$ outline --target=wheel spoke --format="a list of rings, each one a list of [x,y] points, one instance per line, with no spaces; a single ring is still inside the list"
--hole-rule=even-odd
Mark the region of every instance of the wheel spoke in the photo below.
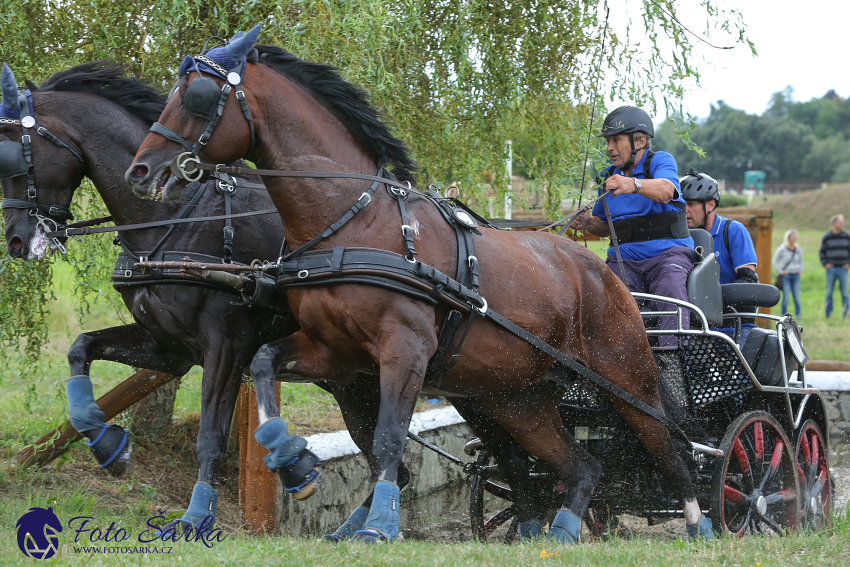
[[[803,458],[803,462],[806,464],[811,463],[811,452],[808,432],[804,431],[800,438],[801,444],[801,449]]]
[[[784,450],[784,444],[781,440],[777,440],[768,470],[762,479],[759,489],[763,491],[767,483],[772,480],[781,463],[783,450]]]
[[[747,514],[743,523],[740,529],[736,533],[737,537],[742,537],[749,526],[751,519],[752,512],[748,508]]]
[[[754,448],[755,458],[757,462],[764,460],[764,433],[762,423],[757,421],[753,424],[754,430]]]
[[[746,498],[743,493],[736,489],[728,485],[724,485],[724,498],[727,500],[737,504],[741,504]]]
[[[820,457],[820,445],[819,440],[815,440],[814,437],[811,444],[811,464],[815,464],[819,463]]]
[[[776,493],[766,496],[765,499],[768,505],[770,505],[779,502],[789,502],[795,500],[797,497],[797,492],[792,489],[785,489]]]
[[[780,536],[784,536],[784,531],[782,527],[778,524],[771,518],[766,515],[762,516],[762,520],[775,532]]]
[[[750,469],[750,464],[749,459],[743,446],[739,438],[736,438],[733,447],[733,452],[738,460],[741,471],[745,474],[749,473]]]
[[[484,525],[483,533],[485,537],[491,533],[495,529],[509,519],[516,515],[516,506],[512,504],[512,505],[500,511],[487,521]]]
[[[814,484],[808,494],[808,499],[810,500],[813,498],[819,497],[821,492],[825,485],[824,479],[819,478]]]

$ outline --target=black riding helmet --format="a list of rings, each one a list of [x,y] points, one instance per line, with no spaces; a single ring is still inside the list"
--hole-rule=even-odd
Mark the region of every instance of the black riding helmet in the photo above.
[[[691,168],[688,174],[680,180],[682,197],[687,201],[692,200],[705,202],[714,199],[719,206],[720,198],[719,187],[715,179],[706,174],[697,172],[695,168]]]
[[[648,113],[638,107],[630,106],[621,106],[609,113],[604,120],[601,132],[596,137],[605,137],[623,133],[643,132],[654,138],[654,129],[652,121]]]
[[[704,219],[701,228],[706,229],[708,218],[708,214],[705,203],[712,199],[716,201],[716,206],[719,206],[720,198],[719,188],[716,180],[706,174],[699,173],[692,167],[688,174],[680,180],[682,198],[686,201],[698,201],[703,203],[704,215]]]
[[[643,132],[651,138],[654,137],[654,127],[651,119],[647,112],[637,107],[631,106],[621,106],[609,113],[604,120],[601,132],[596,137],[608,137],[623,133],[628,133],[631,147],[631,156],[629,162],[623,167],[623,171],[630,171],[634,165],[636,154],[641,149],[636,149],[634,143],[634,134],[638,132]]]

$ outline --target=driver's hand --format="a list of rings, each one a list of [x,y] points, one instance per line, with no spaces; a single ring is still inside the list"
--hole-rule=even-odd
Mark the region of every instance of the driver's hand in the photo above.
[[[574,230],[583,230],[583,223],[585,227],[590,217],[590,212],[586,212],[580,215],[571,223],[570,228]],[[584,223],[582,222],[584,218]]]
[[[636,187],[633,178],[627,177],[617,174],[615,174],[606,180],[605,185],[606,191],[612,196],[623,194],[635,193]]]

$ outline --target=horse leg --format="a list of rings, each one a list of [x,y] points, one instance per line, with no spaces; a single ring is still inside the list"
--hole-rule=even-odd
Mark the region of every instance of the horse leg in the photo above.
[[[313,494],[320,480],[319,458],[306,448],[306,439],[289,433],[287,425],[281,417],[277,406],[274,385],[275,380],[290,381],[310,381],[339,378],[343,381],[351,381],[349,377],[341,367],[333,362],[326,348],[311,340],[307,335],[299,331],[293,335],[265,345],[258,350],[251,364],[251,374],[256,390],[259,419],[259,426],[254,433],[256,441],[271,452],[264,459],[267,467],[273,471],[277,470],[286,492],[291,493],[296,500],[304,500]]]
[[[199,467],[198,480],[194,487],[189,505],[181,519],[168,523],[160,529],[164,533],[176,529],[178,523],[189,524],[196,528],[212,529],[216,518],[218,495],[215,485],[215,469],[226,447],[241,382],[241,376],[254,348],[253,344],[236,344],[233,340],[216,335],[207,338],[208,344],[204,354],[200,422],[196,448],[196,457]],[[241,335],[233,329],[228,329],[228,335]]]
[[[521,446],[534,456],[547,462],[554,470],[565,486],[565,494],[560,507],[551,525],[547,538],[557,543],[577,543],[582,521],[593,491],[601,476],[603,470],[597,460],[575,441],[564,426],[557,408],[561,398],[561,391],[552,383],[544,382],[518,392],[502,392],[480,397],[479,401]],[[543,533],[537,517],[521,522],[519,529],[528,538]]]
[[[67,353],[72,377],[66,382],[70,422],[75,429],[90,440],[88,444],[100,466],[114,476],[120,476],[129,465],[131,450],[128,431],[117,425],[107,425],[104,420],[104,414],[97,405],[93,392],[93,386],[89,376],[91,364],[94,360],[108,360],[136,367],[148,368],[180,376],[186,373],[192,364],[184,358],[177,356],[142,327],[137,323],[80,334]]]
[[[377,462],[379,475],[373,491],[373,499],[363,530],[356,533],[353,539],[366,543],[391,542],[397,538],[400,532],[398,471],[402,463],[408,428],[417,396],[421,390],[428,361],[431,355],[436,349],[436,337],[422,332],[417,333],[418,321],[407,312],[385,328],[375,352],[369,352],[380,364],[380,404],[373,442],[373,453]]]
[[[540,524],[532,522],[547,510],[541,510],[536,501],[536,486],[528,482],[529,468],[522,449],[499,423],[473,398],[449,398],[449,400],[476,434],[484,443],[497,463],[502,476],[512,489],[518,521],[523,528],[519,531],[520,541],[527,541],[541,537]]]
[[[380,402],[380,384],[377,376],[360,374],[353,384],[342,384],[335,382],[319,382],[319,386],[333,394],[338,403],[349,433],[369,464],[372,483],[376,482],[379,474],[377,462],[372,452],[372,444]],[[327,541],[338,542],[352,537],[355,532],[363,529],[374,495],[370,492],[366,499],[334,532],[323,537]],[[403,461],[399,466],[397,483],[401,491],[409,483],[410,473]]]

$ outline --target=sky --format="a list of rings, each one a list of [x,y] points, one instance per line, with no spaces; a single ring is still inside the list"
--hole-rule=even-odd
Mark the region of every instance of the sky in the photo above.
[[[843,98],[850,96],[850,64],[846,55],[850,50],[850,2],[838,0],[714,0],[718,5],[738,8],[742,13],[748,36],[755,44],[759,56],[753,57],[747,46],[739,44],[732,50],[716,50],[692,37],[695,55],[702,58],[698,62],[702,87],[690,89],[684,97],[685,108],[695,117],[706,117],[710,111],[710,105],[718,100],[750,113],[760,114],[766,109],[772,94],[790,85],[794,89],[793,100],[804,101],[823,96],[832,88]],[[704,11],[697,0],[680,0],[676,3],[679,19],[686,27],[716,45],[734,45],[733,38],[723,32],[713,29],[706,31]],[[611,11],[610,24],[615,30],[624,29],[628,16],[632,19],[632,38],[636,37],[635,27],[640,21],[640,3],[627,0],[609,0]]]

